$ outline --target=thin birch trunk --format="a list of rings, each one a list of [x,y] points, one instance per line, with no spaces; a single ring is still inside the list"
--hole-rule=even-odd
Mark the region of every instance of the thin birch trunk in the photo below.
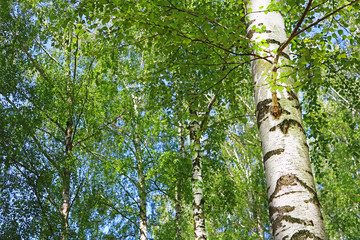
[[[135,147],[136,154],[137,168],[138,177],[139,185],[138,189],[140,200],[139,210],[140,214],[140,221],[139,225],[140,231],[140,240],[147,240],[147,217],[146,213],[147,209],[147,202],[146,185],[144,173],[144,166],[142,157],[140,144],[140,140],[138,136],[138,123],[136,123],[135,130],[135,134],[136,134],[134,143]],[[139,116],[138,107],[134,96],[132,96],[134,103],[134,104],[135,115],[137,119]]]
[[[200,125],[198,121],[194,120],[190,125],[189,130],[190,128],[190,142],[192,150],[192,154],[191,158],[192,162],[192,182],[193,204],[193,214],[194,228],[195,240],[203,240],[207,239],[207,236],[205,228],[204,204],[203,193],[203,184],[201,168],[201,152],[199,130],[200,132]],[[196,113],[191,113],[194,115]]]
[[[70,180],[71,174],[71,157],[73,146],[73,111],[72,113],[73,107],[72,91],[71,70],[71,56],[70,58],[71,48],[70,42],[71,37],[71,33],[69,30],[67,37],[68,41],[67,45],[68,45],[70,50],[66,52],[66,63],[67,67],[66,76],[67,79],[66,84],[66,91],[67,99],[66,103],[68,111],[68,119],[66,125],[66,129],[65,136],[66,134],[65,147],[65,161],[63,166],[62,187],[62,208],[61,213],[63,216],[63,223],[61,235],[62,240],[68,240],[69,223],[70,203],[70,184],[71,178]],[[74,79],[75,81],[75,74]],[[76,67],[76,61],[75,64]]]
[[[290,62],[289,50],[285,49],[280,56],[278,66],[261,59],[252,61],[252,73],[254,86],[257,122],[262,144],[263,162],[265,170],[269,208],[274,239],[326,239],[320,208],[320,204],[317,197],[309,156],[309,150],[306,140],[299,101],[295,92],[285,89],[278,91],[271,90],[269,83],[276,84],[275,77],[286,70],[278,67],[282,64]],[[251,46],[258,45],[263,40],[269,44],[265,49],[252,52],[258,55],[273,54],[267,60],[274,61],[275,53],[281,43],[287,41],[283,18],[280,13],[273,12],[265,13],[271,0],[248,0],[247,5],[247,34],[251,41]],[[280,80],[282,85],[292,86],[293,80],[289,78]],[[266,27],[264,32],[256,32],[252,26],[257,28]]]
[[[141,157],[137,157],[138,173],[139,186],[140,206],[140,225],[139,223],[140,231],[140,240],[147,240],[147,219],[146,210],[147,212],[146,203],[146,189],[144,171],[143,167],[143,163]]]
[[[71,171],[69,167],[69,162],[71,157],[72,145],[72,121],[68,120],[70,121],[67,121],[66,134],[65,149],[65,161],[63,170],[62,183],[62,209],[61,213],[63,217],[63,227],[61,236],[63,240],[67,239],[68,230],[69,226],[69,222],[70,202],[70,175]]]
[[[181,163],[185,158],[185,149],[183,131],[181,122],[179,122],[178,134],[179,140],[179,150],[181,159],[177,169],[177,179],[175,193],[175,197],[176,225],[176,239],[178,240],[182,239],[181,234],[182,230],[181,227],[182,207],[182,191],[181,172],[180,167],[181,169]]]

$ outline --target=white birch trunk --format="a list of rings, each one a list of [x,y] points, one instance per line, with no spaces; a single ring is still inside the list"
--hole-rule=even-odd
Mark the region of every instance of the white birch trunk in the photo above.
[[[274,239],[326,239],[320,208],[320,204],[317,197],[309,156],[309,151],[304,130],[299,101],[295,92],[284,90],[275,92],[277,96],[273,97],[269,84],[274,65],[264,60],[252,60],[252,73],[254,85],[256,113],[260,138],[262,143],[263,161],[265,170],[269,208]],[[271,0],[248,0],[247,5],[247,34],[251,41],[250,46],[258,45],[263,39],[271,45],[265,49],[252,52],[261,56],[273,54],[268,60],[273,61],[275,55],[272,51],[277,49],[287,39],[283,19],[280,13],[272,12],[264,14]],[[290,62],[289,52],[286,48],[280,56],[278,66],[285,62]],[[280,111],[274,111],[274,98],[279,102]],[[255,32],[253,26],[259,28],[266,26],[265,32]],[[283,85],[292,86],[293,80],[289,77]],[[277,73],[283,72],[285,68],[278,68]]]
[[[201,154],[200,139],[198,135],[200,128],[199,124],[195,119],[190,125],[190,139],[192,151],[192,157],[191,155],[192,163],[192,182],[193,204],[193,212],[194,230],[195,240],[203,240],[207,239],[207,236],[205,228],[204,203],[202,186],[203,184],[201,168]]]
[[[136,153],[137,169],[139,185],[138,190],[140,201],[139,209],[140,215],[140,220],[139,224],[140,232],[140,240],[147,240],[147,217],[146,213],[147,209],[147,202],[146,185],[144,173],[144,165],[142,157],[141,149],[140,144],[140,140],[138,136],[139,132],[138,131],[138,127],[137,122],[135,128],[134,144]],[[135,115],[137,119],[139,117],[138,106],[136,102],[136,98],[132,94],[132,98],[134,102],[134,105]]]
[[[65,152],[65,161],[62,176],[62,206],[61,213],[63,218],[62,231],[61,236],[62,240],[66,240],[67,239],[69,224],[70,201],[70,174],[71,172],[69,168],[69,164],[68,161],[70,161],[71,154],[72,148],[72,122],[69,120],[67,123],[66,131]]]
[[[147,219],[146,210],[147,212],[146,205],[146,194],[145,189],[146,191],[145,183],[145,179],[142,165],[143,165],[141,158],[139,158],[138,163],[139,192],[140,200],[140,226],[139,224],[140,230],[140,240],[147,240]]]

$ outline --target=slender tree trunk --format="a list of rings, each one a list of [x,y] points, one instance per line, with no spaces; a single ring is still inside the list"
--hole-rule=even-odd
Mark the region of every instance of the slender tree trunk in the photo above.
[[[251,192],[249,192],[248,195],[249,195],[249,199],[251,203],[252,207],[251,214],[254,224],[253,228],[253,232],[257,232],[259,237],[259,239],[264,239],[264,227],[263,225],[258,211],[259,205],[255,195]]]
[[[72,145],[72,128],[73,128],[71,119],[67,122],[66,132],[65,151],[65,161],[62,176],[62,209],[61,213],[63,217],[62,235],[61,233],[61,235],[63,240],[67,239],[68,230],[69,226],[69,222],[70,202],[70,173],[69,162],[71,157]]]
[[[279,65],[275,65],[263,60],[252,60],[252,73],[254,84],[257,122],[262,144],[263,160],[265,170],[269,208],[274,239],[326,239],[320,208],[320,204],[317,197],[309,156],[309,151],[306,139],[299,102],[296,93],[291,90],[272,91],[269,86],[269,82],[276,85],[275,77],[286,71],[282,68],[278,68],[281,64],[290,63],[289,50],[285,49],[279,59]],[[271,54],[279,48],[280,44],[287,41],[283,18],[280,13],[273,12],[265,13],[271,0],[247,0],[247,34],[251,41],[251,46],[257,45],[264,40],[269,44],[263,51],[259,50],[252,52],[262,56]],[[284,79],[278,79],[282,85],[292,86],[293,81],[290,77]],[[266,31],[256,32],[253,27],[257,28],[266,27]],[[273,61],[275,56],[271,56],[268,60]]]
[[[136,153],[137,169],[139,185],[138,190],[140,201],[139,209],[140,213],[140,221],[139,225],[140,231],[140,240],[147,240],[147,217],[146,213],[147,209],[147,204],[146,183],[144,173],[144,167],[140,144],[141,144],[140,138],[138,137],[139,131],[138,123],[136,123],[135,128],[135,139],[134,144]],[[140,116],[138,110],[138,106],[135,99],[136,99],[133,95],[132,98],[134,102],[134,107],[136,119]]]
[[[177,179],[175,193],[175,197],[176,225],[176,239],[178,240],[182,239],[181,234],[182,231],[181,226],[182,206],[182,182],[181,177],[182,179],[181,166],[182,162],[185,158],[185,149],[183,131],[181,122],[179,122],[179,126],[178,130],[179,134],[178,133],[179,139],[179,150],[181,159],[177,167]]]
[[[146,203],[146,189],[144,172],[142,160],[140,156],[137,157],[138,173],[139,186],[140,206],[140,225],[139,223],[140,231],[140,240],[147,240],[147,219],[146,210],[147,212]]]
[[[190,128],[190,139],[192,151],[192,157],[191,155],[192,165],[192,182],[193,204],[193,214],[194,228],[195,240],[203,240],[207,239],[207,236],[205,226],[204,206],[203,191],[203,184],[201,168],[201,155],[200,138],[199,134],[200,126],[198,121],[194,120],[190,125],[189,130]]]

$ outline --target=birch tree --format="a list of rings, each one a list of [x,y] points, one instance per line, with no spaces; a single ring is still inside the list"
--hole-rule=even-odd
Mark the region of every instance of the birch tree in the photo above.
[[[288,39],[285,30],[284,20],[282,14],[268,9],[272,1],[261,1],[249,0],[246,6],[247,35],[250,40],[250,45],[254,53],[265,58],[261,59],[253,59],[251,66],[254,85],[254,95],[256,107],[256,113],[260,139],[262,144],[263,163],[265,171],[270,215],[273,234],[274,239],[326,239],[319,202],[317,195],[309,157],[309,147],[307,143],[302,117],[301,109],[297,95],[292,88],[294,82],[288,75],[287,66],[291,61],[287,44]],[[274,4],[283,4],[279,0]]]

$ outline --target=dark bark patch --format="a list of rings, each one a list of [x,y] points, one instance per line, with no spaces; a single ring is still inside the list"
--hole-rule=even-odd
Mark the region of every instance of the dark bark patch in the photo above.
[[[313,198],[312,198],[308,200],[303,201],[306,203],[311,203],[315,204],[318,202]]]
[[[300,129],[305,135],[305,131],[301,124],[297,121],[293,119],[285,119],[279,124],[275,127],[273,127],[269,130],[274,132],[277,127],[285,134],[287,134],[289,130],[290,127],[296,127],[300,128]]]
[[[290,101],[293,100],[298,100],[298,98],[295,92],[291,90],[292,91],[287,91],[287,92],[289,95],[288,101],[289,99]]]
[[[317,195],[314,195],[314,197],[308,200],[303,201],[306,203],[311,203],[319,207],[319,208],[323,208],[322,207],[317,197]]]
[[[285,215],[283,214],[288,213],[294,210],[295,208],[294,206],[290,206],[286,205],[287,206],[278,207],[274,207],[270,206],[269,208],[269,212],[270,216],[271,216],[277,212],[280,214],[278,215]]]
[[[246,28],[247,28],[253,23],[257,20],[254,19],[250,21],[246,24]],[[260,24],[261,24],[261,23],[260,22]]]
[[[277,198],[282,196],[291,194],[303,192],[301,191],[291,191],[278,195],[275,197],[273,198]]]
[[[312,233],[308,230],[299,230],[299,231],[292,235],[291,240],[298,240],[311,239],[309,238],[313,239],[318,240],[323,240],[322,238],[318,237],[314,234]]]
[[[309,186],[304,182],[298,178],[295,174],[288,174],[280,177],[277,181],[276,186],[274,191],[271,195],[269,199],[269,203],[270,205],[274,198],[279,197],[279,193],[283,186],[294,186],[299,185],[301,186],[313,195],[313,198],[305,201],[305,203],[311,203],[315,204],[320,207],[321,207],[315,191]],[[277,232],[278,228],[282,227],[282,221],[294,223],[302,224],[306,226],[314,226],[314,223],[312,221],[295,218],[284,214],[293,211],[295,207],[287,206],[280,207],[270,207],[269,212],[271,217],[278,211],[278,216],[272,221],[273,229],[273,235]],[[305,238],[293,238],[296,239],[307,239]]]
[[[292,114],[288,111],[284,109],[282,109],[282,113],[289,115],[290,115]]]
[[[286,150],[282,148],[279,149],[273,150],[266,153],[263,158],[263,162],[265,163],[268,159],[274,155],[279,155]]]
[[[280,56],[281,56],[289,60],[291,60],[290,56],[286,53],[285,52],[281,52]]]
[[[308,149],[309,149],[309,144],[308,146],[307,142],[304,142],[304,146]]]
[[[280,46],[281,44],[281,42],[274,39],[266,39],[266,42],[270,44],[276,44]]]
[[[259,128],[263,122],[267,120],[269,117],[268,116],[262,119],[263,120],[258,121],[258,130]]]
[[[251,30],[253,29],[249,30],[248,29],[247,36],[249,39],[253,39],[252,38],[255,32],[255,30]]]
[[[272,103],[272,99],[266,99],[258,103],[256,109],[256,113],[258,121],[258,129],[262,123],[265,119],[264,118],[269,111],[270,105]]]
[[[316,192],[314,190],[301,180],[294,174],[286,174],[288,175],[281,176],[277,181],[275,189],[269,199],[269,203],[273,202],[272,201],[281,190],[283,186],[294,186],[299,184],[300,185],[315,196],[316,196]]]
[[[305,220],[297,218],[291,217],[290,215],[286,215],[286,213],[288,213],[292,212],[295,208],[294,206],[290,206],[286,205],[287,206],[277,207],[271,207],[269,208],[269,212],[271,219],[274,214],[278,213],[276,219],[272,220],[273,230],[273,235],[276,236],[280,233],[284,231],[285,230],[283,230],[279,232],[277,230],[281,227],[283,227],[283,222],[295,223],[300,224],[306,226],[314,226],[314,225],[313,221]]]

